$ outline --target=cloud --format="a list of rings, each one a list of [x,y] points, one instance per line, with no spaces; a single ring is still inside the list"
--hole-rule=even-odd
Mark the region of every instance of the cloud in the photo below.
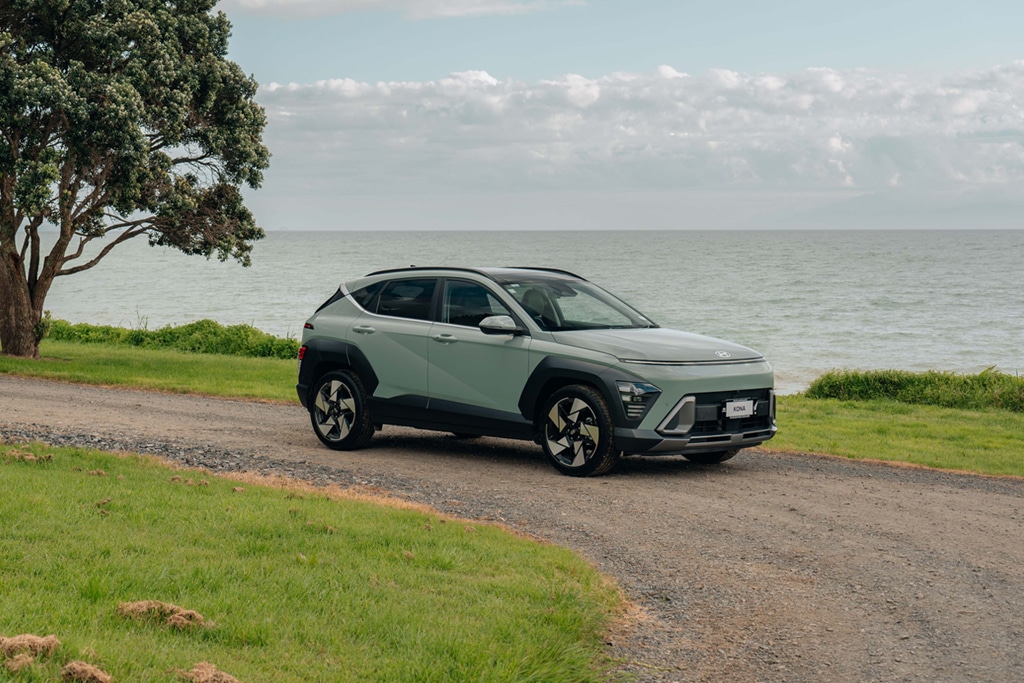
[[[535,83],[497,79],[482,71],[459,72],[434,81],[370,83],[339,79],[306,84],[269,84],[257,96],[268,112],[267,141],[275,155],[267,183],[341,195],[375,195],[563,193],[743,193],[792,198],[791,207],[798,210],[808,195],[903,197],[909,203],[935,197],[1024,197],[1024,65],[1023,61],[996,67],[926,76],[859,70],[810,69],[784,74],[747,74],[719,69],[696,77],[664,65],[649,74],[617,73],[594,79],[572,74]]]
[[[256,14],[312,17],[371,11],[393,12],[413,20],[437,18],[448,18],[496,15],[519,15],[551,10],[561,7],[584,4],[584,0],[221,0],[219,8],[226,11]]]

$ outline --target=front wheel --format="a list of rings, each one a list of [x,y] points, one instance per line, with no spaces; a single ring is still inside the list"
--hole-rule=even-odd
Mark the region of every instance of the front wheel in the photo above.
[[[314,391],[314,399],[310,407],[311,422],[315,433],[322,443],[335,450],[354,450],[366,445],[374,433],[374,426],[370,419],[367,397],[361,382],[357,376],[347,371],[336,371],[327,373],[318,379]]]
[[[692,462],[699,464],[715,464],[723,462],[732,458],[739,452],[739,449],[706,453],[695,453],[691,454],[683,453],[684,457]]]
[[[564,474],[572,476],[594,476],[604,474],[612,470],[619,460],[620,452],[616,449],[614,441],[614,429],[609,409],[603,397],[591,387],[582,385],[571,385],[563,388],[552,394],[544,404],[541,431],[541,445],[554,467]]]

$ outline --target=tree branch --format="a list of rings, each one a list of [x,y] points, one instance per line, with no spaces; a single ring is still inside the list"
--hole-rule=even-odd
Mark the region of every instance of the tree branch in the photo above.
[[[123,242],[146,233],[149,229],[143,226],[133,230],[128,230],[122,233],[110,243],[105,246],[96,256],[89,261],[78,266],[70,268],[64,268],[58,271],[55,276],[71,275],[91,268],[98,264],[110,251]],[[81,252],[81,247],[85,245],[80,245],[79,252]]]
[[[160,150],[167,146],[166,139],[162,134],[156,133],[149,133],[145,136],[149,139],[150,145],[149,149],[151,153]]]
[[[41,246],[38,228],[42,221],[41,216],[39,219],[32,222],[26,229],[26,240],[31,242],[30,257],[30,261],[27,276],[30,291],[34,290],[37,280],[39,267]]]
[[[128,221],[116,214],[106,213],[106,218],[112,218],[120,222],[105,227],[102,236],[106,236],[110,232],[130,227],[138,227],[145,226],[141,232],[147,232],[150,228],[153,217],[148,217],[134,221]],[[87,235],[79,237],[79,241],[75,252],[65,256],[64,263],[76,260],[82,256],[85,246],[98,237],[98,235]]]
[[[77,205],[72,207],[72,219],[75,224],[79,223],[82,216],[100,206],[104,206],[109,198],[109,188],[106,188],[105,180],[109,174],[110,166],[105,166],[102,172],[95,178],[91,179],[91,183],[93,188]],[[81,188],[80,180],[76,182],[75,197]]]
[[[214,165],[205,161],[213,156],[209,154],[202,154],[202,155],[191,157],[180,157],[172,159],[172,163],[173,165],[197,163],[207,166]]]

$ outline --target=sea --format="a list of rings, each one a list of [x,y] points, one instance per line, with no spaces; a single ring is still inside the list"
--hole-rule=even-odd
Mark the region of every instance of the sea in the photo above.
[[[976,373],[991,367],[1010,374],[1024,375],[1024,231],[652,231],[518,232],[271,232],[254,246],[251,267],[186,255],[169,248],[151,247],[142,239],[119,246],[92,270],[57,279],[45,304],[54,317],[76,322],[151,329],[209,318],[226,325],[244,323],[281,337],[300,337],[304,320],[346,280],[380,269],[408,266],[544,266],[572,271],[619,295],[660,325],[740,342],[764,353],[776,371],[776,389],[783,394],[802,392],[814,378],[831,369],[900,369]]]

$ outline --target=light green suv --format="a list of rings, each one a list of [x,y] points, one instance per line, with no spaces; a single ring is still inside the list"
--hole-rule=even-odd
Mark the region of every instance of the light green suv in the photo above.
[[[469,436],[486,435],[534,441],[541,445],[554,467],[566,474],[580,476],[608,473],[623,454],[658,455],[680,454],[697,463],[718,463],[771,438],[776,430],[773,368],[757,351],[718,339],[663,328],[601,288],[570,272],[537,268],[409,268],[376,272],[346,283],[306,321],[299,355],[298,397],[310,413],[313,430],[326,446],[342,450],[364,447],[383,424],[402,425]]]

